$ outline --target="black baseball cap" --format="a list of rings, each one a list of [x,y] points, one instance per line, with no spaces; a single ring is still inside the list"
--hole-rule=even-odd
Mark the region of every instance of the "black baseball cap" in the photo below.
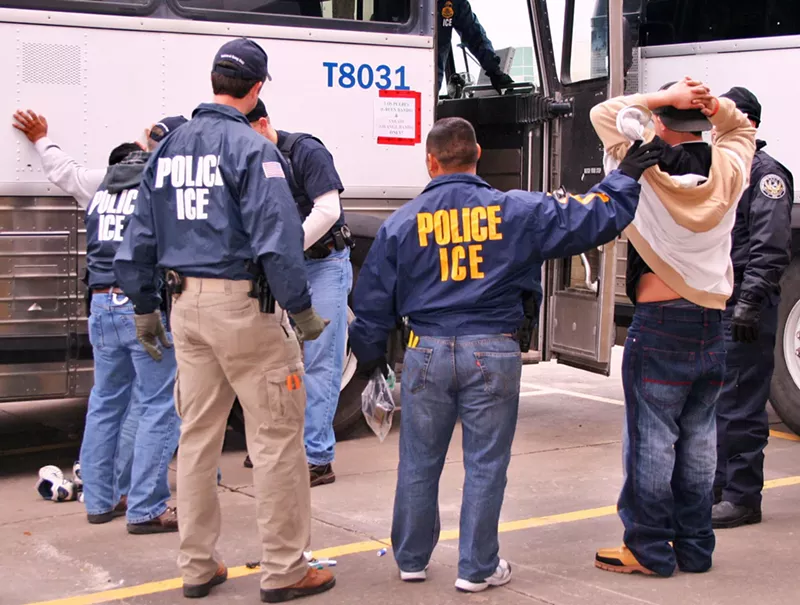
[[[120,163],[128,157],[131,153],[143,151],[141,147],[135,143],[131,142],[126,142],[114,148],[110,153],[108,161],[109,166],[113,166]]]
[[[160,142],[169,134],[180,126],[189,121],[183,116],[170,116],[162,119],[152,127],[149,134],[149,138],[156,142]]]
[[[733,101],[738,109],[759,126],[761,121],[761,105],[755,95],[746,88],[736,86],[721,96],[729,99]]]
[[[246,117],[249,123],[253,123],[263,118],[269,117],[265,105],[261,99],[258,99],[256,106]]]
[[[239,38],[226,43],[219,50],[215,56],[212,71],[235,79],[263,81],[272,79],[268,71],[268,57],[264,50],[252,40],[244,38]]]
[[[711,130],[713,126],[706,116],[698,109],[683,110],[670,106],[663,106],[659,108],[655,109],[651,112],[658,116],[668,129],[678,132],[701,132]],[[665,90],[677,83],[674,81],[662,85],[659,90]]]

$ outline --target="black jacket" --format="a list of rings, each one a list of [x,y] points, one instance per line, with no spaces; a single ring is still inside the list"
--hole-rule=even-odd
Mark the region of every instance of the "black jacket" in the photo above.
[[[791,249],[791,209],[793,198],[793,176],[789,170],[763,150],[766,145],[765,141],[757,141],[757,149],[752,163],[750,185],[740,200],[737,209],[736,221],[732,233],[732,260],[734,268],[736,290],[738,294],[735,300],[742,299],[758,305],[777,305],[780,293],[779,281],[790,261]]]

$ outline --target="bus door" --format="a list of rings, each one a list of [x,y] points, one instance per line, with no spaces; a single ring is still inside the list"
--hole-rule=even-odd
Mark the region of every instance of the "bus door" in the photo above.
[[[612,95],[623,94],[622,0],[532,0],[535,25],[540,34],[542,49],[542,71],[547,95],[570,107],[570,113],[556,117],[545,125],[545,184],[550,192],[561,187],[570,192],[585,192],[604,178],[602,145],[591,126],[589,114],[592,107]],[[549,262],[545,270],[546,326],[543,359],[556,358],[558,362],[606,375],[610,373],[611,351],[615,341],[614,313],[616,272],[616,243],[612,242],[578,256]]]
[[[470,4],[501,59],[501,66],[517,84],[500,96],[485,82],[485,73],[454,37],[452,58],[440,91],[437,118],[459,116],[472,122],[484,152],[478,168],[479,175],[499,189],[552,190],[562,187],[573,193],[583,193],[602,179],[602,147],[589,122],[589,109],[608,97],[610,81],[608,0],[508,0],[500,4],[493,0],[471,0]],[[576,257],[547,263],[542,282],[545,291],[534,345],[542,361],[554,358],[563,363],[608,375],[614,336],[614,289],[616,272],[614,243]]]

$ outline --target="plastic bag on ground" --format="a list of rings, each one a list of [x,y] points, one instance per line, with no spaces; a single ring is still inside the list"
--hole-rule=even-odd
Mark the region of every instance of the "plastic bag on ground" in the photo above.
[[[362,412],[369,426],[382,443],[391,430],[395,405],[390,386],[380,369],[376,369],[362,393]],[[390,371],[390,379],[393,385],[394,381],[394,373]]]

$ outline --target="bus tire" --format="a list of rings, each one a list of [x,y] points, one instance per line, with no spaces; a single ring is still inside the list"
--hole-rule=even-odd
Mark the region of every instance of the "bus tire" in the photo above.
[[[343,366],[339,400],[333,422],[333,427],[337,440],[342,440],[353,434],[359,427],[366,426],[361,409],[361,395],[368,381],[355,375],[356,360],[347,343]],[[355,240],[355,246],[351,251],[351,261],[353,273],[353,290],[357,281],[360,268],[363,264],[382,220],[366,215],[348,215],[348,222]],[[243,432],[244,424],[242,411],[237,400],[228,423],[234,431]],[[354,318],[352,311],[352,288],[348,300],[348,326]]]
[[[339,401],[333,422],[333,426],[337,441],[347,438],[361,426],[365,425],[361,409],[361,395],[368,381],[355,375],[356,360],[350,349],[348,336],[343,367]],[[353,291],[357,282],[360,269],[366,259],[366,255],[374,240],[374,235],[377,231],[377,224],[373,233],[369,233],[373,229],[366,229],[367,235],[357,235],[354,231],[355,246],[351,251],[351,261],[353,276],[353,287],[348,298],[348,326],[355,317],[351,310],[353,305]]]
[[[783,276],[781,284],[781,299],[779,308],[778,325],[775,353],[775,369],[771,383],[770,402],[782,420],[791,430],[800,436],[800,258],[795,258]]]

